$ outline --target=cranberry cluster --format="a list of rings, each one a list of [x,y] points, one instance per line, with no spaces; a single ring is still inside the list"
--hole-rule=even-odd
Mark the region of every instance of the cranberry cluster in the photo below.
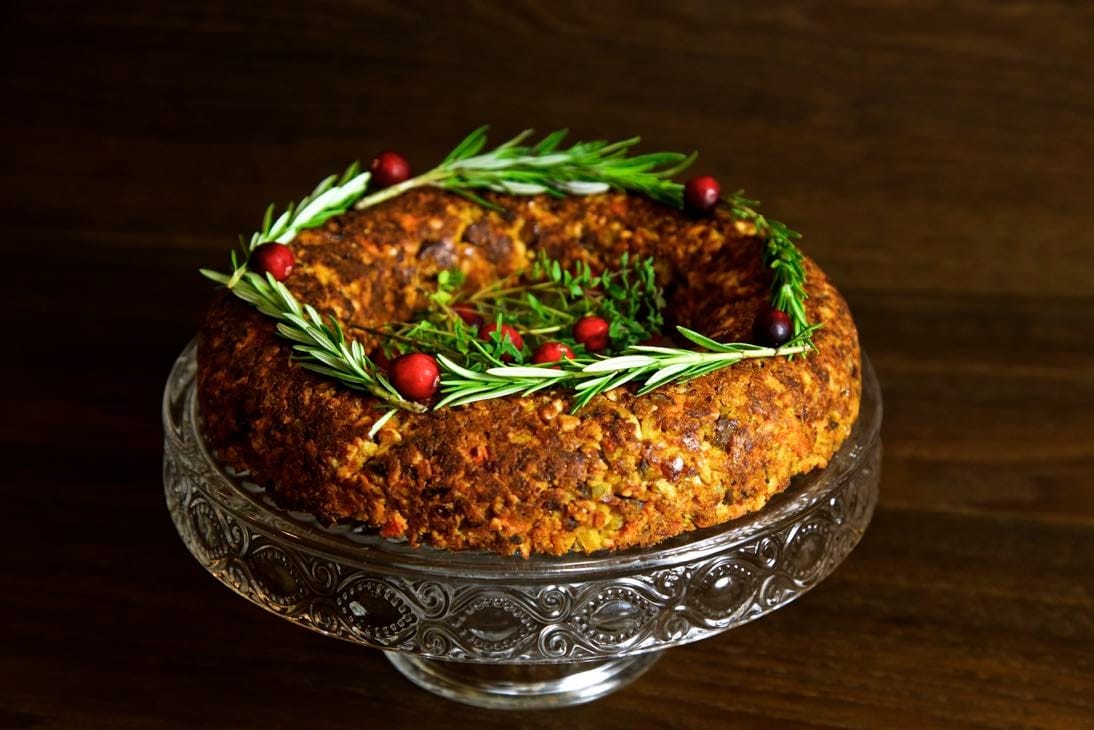
[[[427,353],[416,352],[398,356],[387,368],[392,383],[399,393],[409,400],[426,401],[436,396],[440,386],[439,370],[435,358]],[[520,351],[525,345],[520,333],[512,325],[494,322],[484,322],[482,317],[471,304],[460,303],[453,305],[453,310],[468,325],[477,328],[477,336],[484,341],[504,340]],[[573,338],[590,352],[600,352],[608,348],[610,323],[600,316],[587,316],[577,321],[572,328]],[[576,357],[573,349],[564,343],[555,340],[540,344],[533,353],[532,360],[533,364],[549,364]],[[372,358],[383,368],[382,352]],[[512,356],[507,354],[501,358],[506,362],[512,362]]]

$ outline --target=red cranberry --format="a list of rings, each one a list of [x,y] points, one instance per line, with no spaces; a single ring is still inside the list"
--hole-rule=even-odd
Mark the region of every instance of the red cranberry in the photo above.
[[[790,340],[793,334],[793,324],[788,314],[773,308],[766,308],[757,315],[753,324],[753,340],[755,344],[773,348],[777,348]]]
[[[564,358],[573,360],[574,356],[573,350],[565,344],[558,342],[547,342],[540,345],[536,350],[533,356],[533,363],[538,364],[543,364],[561,361]]]
[[[399,153],[391,151],[386,151],[379,154],[373,161],[371,165],[372,182],[379,188],[385,188],[405,181],[412,175],[408,161]]]
[[[391,362],[390,369],[390,379],[392,384],[400,394],[409,400],[418,401],[428,400],[437,394],[440,383],[440,372],[439,367],[434,357],[425,353],[416,352],[402,355]]]
[[[700,176],[689,179],[685,184],[683,196],[686,210],[694,215],[701,216],[709,215],[715,209],[720,197],[720,187],[716,179],[711,176]]]
[[[269,273],[278,281],[284,281],[292,273],[296,259],[287,245],[275,242],[267,242],[258,246],[252,251],[249,262],[250,269],[260,274]]]
[[[576,341],[584,345],[588,352],[599,352],[608,348],[609,342],[609,334],[610,326],[607,320],[598,316],[586,316],[575,323],[573,327],[573,336]]]
[[[484,320],[480,313],[475,309],[473,305],[465,303],[454,304],[452,309],[463,321],[467,325],[477,330],[482,327]]]
[[[523,340],[518,331],[509,325],[501,324],[500,331],[500,337],[507,340],[518,350],[523,349]],[[500,329],[496,322],[490,322],[481,327],[478,334],[481,339],[489,342],[493,342],[492,334]],[[506,362],[512,362],[512,355],[503,355],[502,360]]]

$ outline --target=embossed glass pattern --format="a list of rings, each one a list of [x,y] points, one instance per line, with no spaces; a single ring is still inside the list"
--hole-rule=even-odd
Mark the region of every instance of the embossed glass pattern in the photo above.
[[[164,484],[170,514],[187,548],[212,575],[248,600],[303,627],[388,652],[393,664],[417,684],[453,699],[489,707],[543,707],[589,701],[629,682],[651,664],[659,650],[711,636],[774,611],[812,588],[844,559],[859,540],[873,513],[879,480],[881,403],[877,381],[869,362],[864,359],[862,411],[853,433],[826,469],[799,478],[760,512],[721,526],[692,532],[648,548],[584,555],[519,557],[410,547],[349,526],[324,528],[308,515],[278,509],[259,486],[220,467],[204,445],[195,394],[195,346],[192,342],[179,357],[167,383],[163,405],[165,432]]]

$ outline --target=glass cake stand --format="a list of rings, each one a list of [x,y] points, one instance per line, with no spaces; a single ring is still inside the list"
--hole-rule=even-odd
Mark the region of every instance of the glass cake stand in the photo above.
[[[629,683],[648,669],[666,648],[710,637],[776,610],[812,588],[848,556],[870,521],[878,495],[881,409],[880,388],[868,360],[863,359],[863,403],[854,431],[827,468],[799,478],[759,512],[720,526],[691,532],[649,548],[584,555],[518,557],[409,547],[355,526],[323,527],[308,515],[278,509],[261,487],[219,465],[205,446],[196,402],[194,342],[176,361],[165,390],[163,408],[165,431],[164,483],[169,512],[187,548],[212,575],[249,601],[290,621],[323,634],[385,651],[392,664],[415,684],[449,699],[489,708],[545,708],[589,702]]]

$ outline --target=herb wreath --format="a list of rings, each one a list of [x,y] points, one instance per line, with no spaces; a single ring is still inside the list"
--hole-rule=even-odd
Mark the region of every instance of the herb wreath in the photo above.
[[[696,154],[662,153],[628,155],[638,140],[579,142],[563,149],[564,130],[553,132],[534,145],[525,144],[531,129],[486,152],[486,126],[463,139],[437,167],[412,178],[405,160],[395,153],[382,153],[367,172],[354,163],[342,175],[326,178],[310,194],[275,217],[273,204],[266,210],[261,229],[242,241],[240,253],[232,251],[230,273],[201,269],[201,273],[276,321],[279,334],[293,343],[294,354],[301,366],[371,395],[390,408],[373,426],[370,437],[399,409],[414,411],[462,405],[485,399],[528,394],[550,387],[567,387],[574,392],[572,410],[576,412],[598,394],[637,380],[640,395],[668,383],[689,380],[749,358],[791,357],[813,349],[812,335],[820,325],[809,323],[805,313],[805,270],[795,231],[756,212],[757,204],[738,193],[722,197],[713,177],[692,178],[685,185],[669,179],[693,163]],[[676,327],[681,336],[702,350],[661,346],[647,341],[660,332],[664,302],[650,259],[621,258],[618,269],[595,274],[582,262],[572,271],[542,256],[526,271],[476,292],[464,292],[460,271],[441,272],[426,317],[415,323],[393,323],[367,331],[384,342],[382,353],[370,353],[335,320],[298,301],[282,282],[292,270],[293,257],[286,245],[297,235],[351,209],[364,209],[423,185],[442,188],[493,210],[499,208],[476,191],[489,190],[515,195],[585,195],[617,190],[642,194],[671,207],[707,215],[721,202],[736,220],[751,224],[764,246],[764,260],[772,272],[770,334],[765,343],[720,343],[686,327]],[[409,380],[396,371],[399,362],[415,355],[419,358]],[[378,363],[401,351],[409,351],[384,368]],[[529,363],[524,339],[537,350]],[[370,179],[381,188],[369,193]]]

